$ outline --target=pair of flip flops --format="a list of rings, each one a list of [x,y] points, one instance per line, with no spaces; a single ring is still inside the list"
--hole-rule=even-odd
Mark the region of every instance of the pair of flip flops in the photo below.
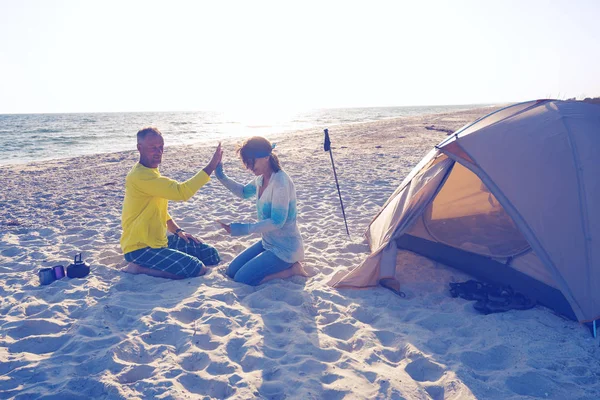
[[[485,283],[473,280],[460,283],[450,283],[450,292],[453,297],[460,297],[469,300],[476,300],[474,307],[476,310],[484,314],[496,313],[511,310],[523,310],[533,308],[536,303],[524,295],[515,291],[509,286],[498,285]]]

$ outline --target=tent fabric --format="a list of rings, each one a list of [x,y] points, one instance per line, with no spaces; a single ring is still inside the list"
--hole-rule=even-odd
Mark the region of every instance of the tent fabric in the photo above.
[[[509,106],[469,124],[437,145],[413,170],[387,201],[370,225],[366,234],[372,252],[362,264],[344,276],[335,278],[329,283],[336,287],[374,286],[383,275],[392,272],[394,267],[380,265],[383,259],[395,263],[395,241],[418,224],[428,232],[424,239],[497,260],[527,276],[558,290],[565,298],[579,321],[587,321],[600,318],[600,291],[593,285],[600,281],[600,177],[600,106],[576,101],[539,100]]]
[[[454,168],[452,173],[435,199],[427,208],[424,215],[425,225],[429,232],[437,241],[486,256],[506,258],[515,256],[529,249],[529,244],[495,197],[476,175],[468,169],[457,163]]]
[[[415,218],[422,214],[424,208],[429,202],[455,162],[436,151],[429,154],[426,163],[419,163],[424,167],[412,175],[412,179],[405,184],[401,189],[396,191],[377,218],[371,223],[367,236],[372,253],[358,268],[343,277],[343,284],[336,275],[328,284],[338,287],[357,287],[376,286],[380,278],[393,276],[395,271],[395,252],[394,241],[391,240],[394,235],[405,230],[414,223]]]

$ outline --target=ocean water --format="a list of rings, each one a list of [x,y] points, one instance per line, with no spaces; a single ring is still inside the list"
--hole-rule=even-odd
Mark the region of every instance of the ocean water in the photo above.
[[[0,115],[0,165],[24,163],[52,159],[74,157],[87,154],[105,153],[135,149],[135,133],[144,126],[157,126],[165,137],[166,146],[195,143],[229,138],[276,134],[311,128],[319,131],[339,124],[365,122],[392,118],[462,110],[486,105],[453,105],[447,106],[386,107],[321,109],[297,113],[271,113],[246,115],[229,112],[147,112],[111,113],[43,114],[16,114]]]

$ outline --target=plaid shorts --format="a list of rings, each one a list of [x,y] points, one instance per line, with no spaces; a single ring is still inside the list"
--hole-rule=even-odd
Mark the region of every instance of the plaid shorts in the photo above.
[[[192,240],[187,243],[177,235],[168,236],[168,248],[152,248],[148,247],[124,254],[126,261],[134,263],[144,267],[168,272],[180,276],[188,278],[197,276],[204,265],[217,265],[220,261],[220,257],[217,250],[212,246],[202,243],[196,243]]]

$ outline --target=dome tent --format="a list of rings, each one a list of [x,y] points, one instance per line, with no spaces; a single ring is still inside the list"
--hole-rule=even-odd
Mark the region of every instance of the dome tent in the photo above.
[[[494,112],[462,128],[438,144],[411,172],[387,201],[369,225],[366,235],[372,252],[362,264],[344,275],[334,277],[329,283],[336,288],[376,286],[381,277],[394,276],[397,248],[407,249],[448,265],[464,270],[479,279],[509,285],[540,303],[572,319],[584,322],[600,319],[600,290],[595,286],[600,280],[600,160],[600,106],[576,101],[538,100],[513,105]]]

